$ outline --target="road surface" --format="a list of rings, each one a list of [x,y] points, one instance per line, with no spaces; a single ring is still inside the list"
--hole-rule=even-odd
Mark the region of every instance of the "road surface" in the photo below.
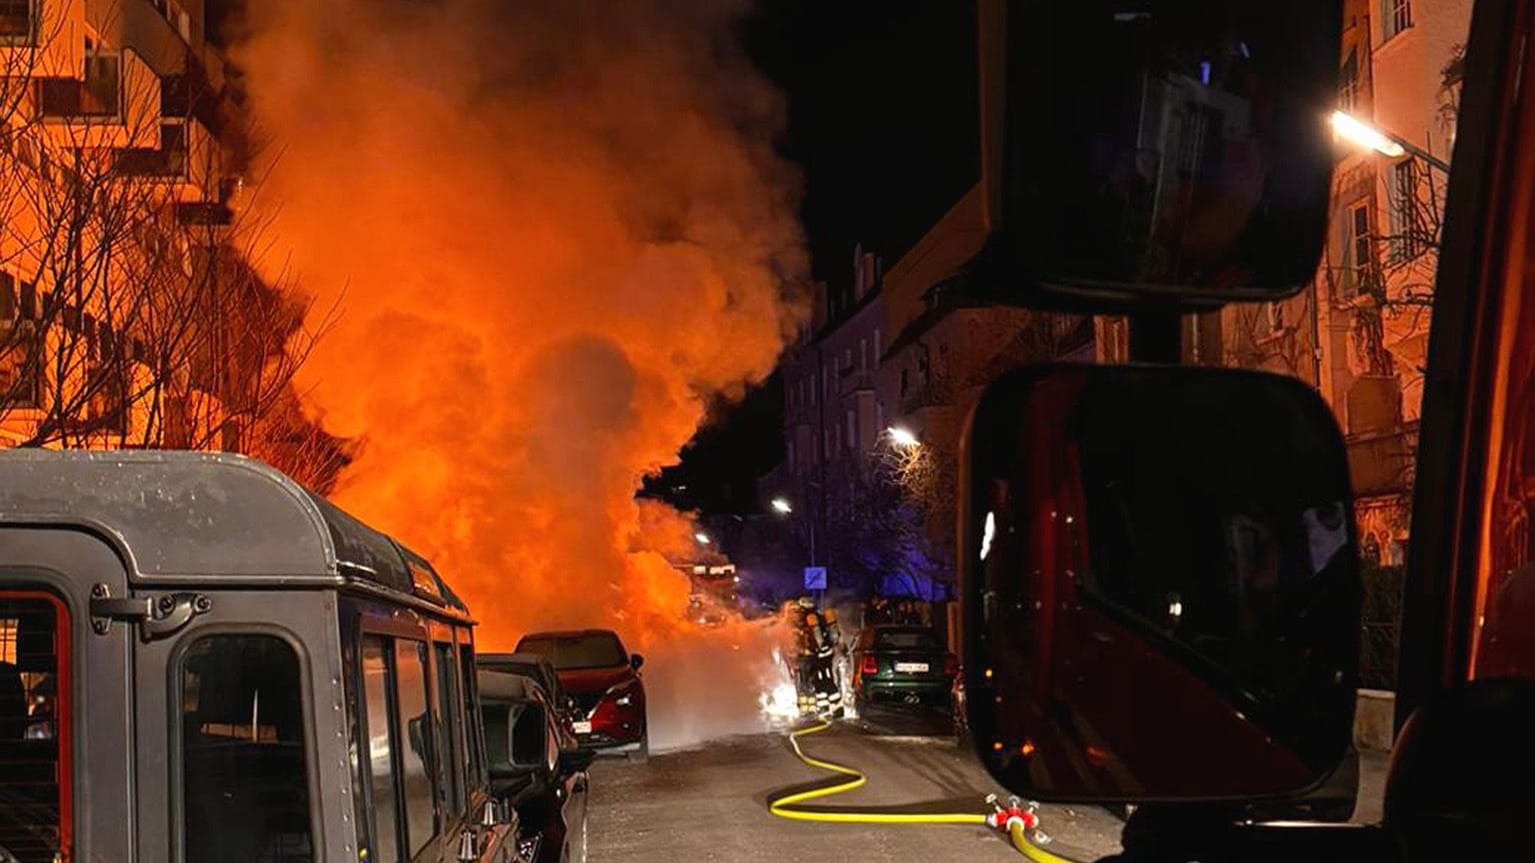
[[[798,762],[781,733],[722,739],[694,749],[653,755],[646,765],[600,760],[592,769],[590,863],[670,863],[674,861],[812,861],[818,863],[993,861],[1016,863],[1021,859],[1000,834],[982,827],[939,825],[850,825],[791,822],[771,816],[766,801],[774,792],[822,779],[828,775]],[[881,723],[872,730],[842,727],[803,739],[806,753],[865,770],[870,784],[826,805],[892,806],[906,804],[930,811],[986,811],[985,794],[1002,793],[968,752],[960,750],[950,738],[875,733],[909,730]],[[1100,808],[1046,806],[1040,811],[1053,851],[1092,861],[1116,851],[1121,822]]]

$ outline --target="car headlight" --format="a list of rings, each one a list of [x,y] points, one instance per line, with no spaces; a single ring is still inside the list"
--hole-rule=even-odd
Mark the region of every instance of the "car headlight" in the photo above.
[[[628,707],[635,703],[635,689],[633,681],[616,686],[609,690],[608,697],[612,698],[616,706],[623,707]]]

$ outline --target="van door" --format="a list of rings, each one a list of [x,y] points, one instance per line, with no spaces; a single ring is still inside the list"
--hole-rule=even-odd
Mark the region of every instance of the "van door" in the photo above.
[[[191,586],[177,590],[156,590],[143,593],[161,609],[192,608],[183,627],[139,643],[134,667],[137,690],[136,746],[142,757],[139,792],[140,811],[160,813],[140,835],[139,850],[144,861],[247,863],[358,860],[337,631],[334,593],[260,587],[234,591]]]
[[[112,615],[133,610],[127,604],[127,575],[117,554],[103,541],[83,531],[0,525],[0,726],[0,858],[29,863],[96,860],[135,861],[134,754],[129,740],[131,683],[128,673],[136,634],[133,624],[113,619]]]

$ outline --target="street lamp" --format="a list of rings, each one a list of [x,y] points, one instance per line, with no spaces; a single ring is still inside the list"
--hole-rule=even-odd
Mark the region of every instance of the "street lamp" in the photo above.
[[[1339,110],[1335,110],[1330,117],[1330,123],[1336,135],[1357,146],[1374,151],[1391,158],[1396,158],[1408,154],[1447,174],[1450,169],[1449,164],[1425,151],[1403,138],[1380,129]]]
[[[808,533],[810,564],[814,566],[816,559],[816,543],[815,520],[806,518],[804,522]],[[781,497],[776,497],[770,501],[770,507],[781,516],[787,516],[793,514],[794,508],[788,499]]]
[[[887,434],[892,444],[900,449],[910,449],[920,445],[920,441],[912,431],[906,427],[897,425],[887,428]]]
[[[712,541],[708,535],[702,532],[696,532],[694,535],[696,542],[701,545],[709,545]]]
[[[773,510],[782,515],[787,515],[793,513],[793,508],[789,501],[781,497],[776,497],[769,503]]]

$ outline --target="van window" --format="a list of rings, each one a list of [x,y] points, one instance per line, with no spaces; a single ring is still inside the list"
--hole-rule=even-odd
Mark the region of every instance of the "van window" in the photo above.
[[[463,756],[464,746],[463,707],[459,691],[459,679],[453,644],[437,642],[434,646],[437,690],[437,712],[442,741],[445,748],[444,757],[439,760],[438,777],[442,804],[446,813],[461,814],[465,811],[464,766]]]
[[[43,863],[69,858],[71,815],[69,707],[69,615],[61,602],[52,595],[38,592],[0,591],[0,802],[0,860]]]
[[[195,642],[185,655],[181,669],[183,805],[185,859],[192,861],[310,861],[314,859],[308,792],[300,667],[297,655],[287,642],[270,635],[210,635]]]
[[[459,667],[466,701],[471,707],[467,712],[466,723],[468,738],[468,751],[465,756],[469,779],[468,784],[473,788],[482,788],[487,784],[486,765],[487,758],[483,748],[482,719],[480,711],[472,708],[479,704],[475,674],[475,665],[472,645],[466,643],[459,646],[460,660]]]
[[[395,640],[396,702],[396,740],[401,742],[399,762],[409,856],[413,858],[435,834],[431,749],[433,732],[427,707],[426,644],[422,642],[406,639]]]
[[[367,637],[363,640],[361,661],[368,742],[369,783],[371,790],[373,818],[372,859],[384,863],[398,863],[400,858],[398,832],[398,800],[395,789],[395,776],[393,760],[393,724],[390,713],[392,676],[389,669],[391,653],[385,640],[375,637]]]

